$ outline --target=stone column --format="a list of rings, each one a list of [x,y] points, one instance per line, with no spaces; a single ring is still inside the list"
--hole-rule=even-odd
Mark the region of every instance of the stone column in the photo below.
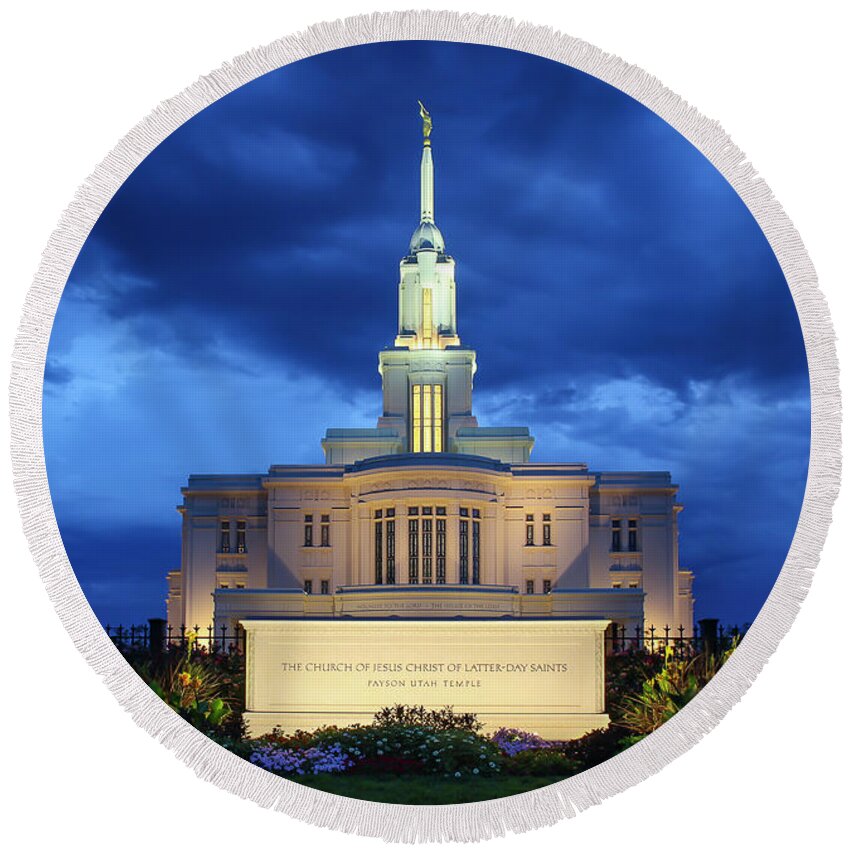
[[[398,502],[396,506],[396,584],[409,584],[409,520],[407,503]]]
[[[459,580],[460,546],[459,541],[459,503],[455,501],[447,504],[446,553],[446,581],[450,584],[457,584]],[[470,535],[470,548],[471,546],[471,533]],[[470,573],[471,571],[471,559],[470,561]]]
[[[482,583],[489,584],[508,584],[507,575],[505,540],[505,508],[501,502],[494,505],[489,505],[482,510],[481,547]]]
[[[374,584],[374,569],[372,545],[371,508],[367,505],[357,505],[359,516],[357,523],[359,530],[360,543],[359,550],[359,564],[357,584]]]

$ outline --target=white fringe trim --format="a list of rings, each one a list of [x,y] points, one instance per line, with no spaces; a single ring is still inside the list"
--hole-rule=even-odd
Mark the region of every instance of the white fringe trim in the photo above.
[[[24,530],[52,602],[76,646],[139,725],[171,749],[201,777],[233,793],[312,824],[393,841],[473,841],[553,824],[649,777],[699,741],[743,695],[791,625],[808,590],[828,528],[840,478],[840,394],[833,327],[811,263],[799,235],[763,180],[716,122],[705,117],[647,73],[584,42],[545,28],[498,17],[430,11],[365,15],[318,25],[237,57],[167,101],[130,131],[80,188],[51,237],[27,298],[14,350],[11,389],[12,461]],[[546,788],[501,800],[450,806],[402,806],[365,802],[316,791],[270,774],[225,751],[186,723],[148,689],[125,662],[101,628],[79,586],[64,549],[53,512],[42,446],[42,388],[45,360],[53,319],[69,272],[95,221],[121,184],[164,138],[209,104],[263,74],[300,59],[347,46],[384,41],[426,39],[496,45],[546,57],[587,72],[639,100],[690,140],[722,173],[746,203],[775,251],[797,306],[806,345],[811,386],[812,426],[810,469],[803,507],[790,552],[773,590],[738,651],[694,701],[646,740],[599,766]]]

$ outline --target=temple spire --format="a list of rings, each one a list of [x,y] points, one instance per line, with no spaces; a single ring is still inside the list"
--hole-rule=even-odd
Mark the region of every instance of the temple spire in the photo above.
[[[434,218],[434,170],[430,138],[432,127],[431,115],[422,102],[418,100],[420,116],[422,120],[423,144],[420,172],[420,221],[410,242],[409,254],[414,255],[422,251],[434,251],[441,255],[445,254],[445,245],[442,235],[436,225]]]
[[[433,162],[431,151],[431,143],[430,136],[432,128],[432,120],[430,114],[422,102],[418,101],[420,109],[420,116],[423,122],[423,148],[421,164],[421,213],[420,222],[434,223],[434,185]]]
[[[457,334],[454,261],[447,253],[443,236],[434,220],[434,171],[431,143],[432,118],[424,104],[419,100],[419,114],[422,121],[423,145],[421,155],[420,181],[421,199],[420,220],[409,243],[409,250],[400,263],[398,330],[395,347],[411,350],[429,349],[440,350],[461,345]]]

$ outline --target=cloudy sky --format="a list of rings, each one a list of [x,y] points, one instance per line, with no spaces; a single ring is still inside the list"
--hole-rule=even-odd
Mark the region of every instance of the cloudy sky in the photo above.
[[[695,570],[698,615],[741,623],[752,619],[771,588],[793,536],[805,483],[809,445],[809,401],[805,353],[795,309],[776,259],[742,201],[700,153],[654,114],[600,81],[547,60],[497,48],[407,41],[345,49],[296,63],[257,80],[206,109],[161,144],[123,185],[96,225],[71,274],[55,321],[45,377],[44,434],[49,478],[60,531],[82,586],[102,623],[137,622],[164,613],[165,571],[179,566],[179,489],[190,473],[264,472],[271,463],[321,462],[320,439],[326,427],[372,426],[381,409],[377,353],[395,337],[397,266],[418,219],[420,131],[416,100],[424,99],[434,117],[436,219],[457,262],[459,330],[464,343],[478,350],[474,409],[483,425],[529,425],[536,437],[534,461],[584,461],[596,469],[666,469],[681,486],[682,564]]]

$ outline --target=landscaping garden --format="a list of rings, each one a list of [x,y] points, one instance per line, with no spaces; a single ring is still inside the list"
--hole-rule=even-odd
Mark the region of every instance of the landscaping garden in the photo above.
[[[156,655],[128,647],[124,656],[148,685],[181,716],[220,745],[260,767],[288,779],[335,794],[369,800],[408,804],[443,804],[481,801],[526,792],[574,775],[607,760],[652,732],[690,701],[723,664],[735,647],[716,654],[702,653],[680,657],[669,647],[657,653],[632,650],[608,656],[606,667],[607,710],[612,725],[573,741],[546,741],[530,730],[503,728],[486,735],[476,714],[457,713],[450,707],[432,711],[421,706],[387,706],[377,713],[370,725],[332,726],[289,734],[276,731],[257,739],[248,739],[242,717],[244,706],[244,657],[238,653],[210,653],[190,640],[185,647],[174,646]]]

